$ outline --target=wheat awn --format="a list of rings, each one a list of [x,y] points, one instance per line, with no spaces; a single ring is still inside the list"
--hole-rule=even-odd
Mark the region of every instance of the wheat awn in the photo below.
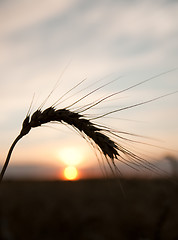
[[[13,150],[18,141],[24,136],[28,134],[32,128],[35,128],[48,123],[52,122],[56,122],[70,125],[80,133],[85,139],[89,141],[94,148],[97,148],[106,160],[111,170],[115,169],[120,172],[115,162],[116,160],[121,162],[136,170],[138,170],[140,166],[152,171],[159,172],[159,169],[141,156],[139,156],[120,144],[113,138],[115,137],[126,140],[134,142],[139,142],[120,136],[119,133],[126,134],[136,136],[136,134],[129,133],[116,131],[106,126],[94,123],[93,120],[101,118],[113,113],[131,108],[145,104],[151,102],[178,92],[178,91],[173,92],[142,102],[129,106],[122,108],[116,109],[112,111],[102,114],[92,118],[89,118],[84,115],[84,112],[99,104],[109,98],[123,92],[149,81],[160,76],[168,73],[175,70],[175,69],[156,75],[120,91],[111,94],[88,104],[82,107],[75,110],[70,110],[74,105],[90,95],[116,80],[115,79],[106,84],[104,84],[80,98],[76,101],[67,107],[62,109],[56,109],[57,105],[59,104],[64,95],[57,100],[53,105],[44,110],[42,108],[55,89],[53,88],[50,93],[38,109],[30,116],[30,108],[25,119],[23,122],[21,132],[14,141],[10,148],[4,165],[0,174],[0,183],[2,180],[8,165]],[[70,92],[75,88],[81,84],[86,80],[84,79],[66,93]],[[30,106],[31,109],[32,102]]]

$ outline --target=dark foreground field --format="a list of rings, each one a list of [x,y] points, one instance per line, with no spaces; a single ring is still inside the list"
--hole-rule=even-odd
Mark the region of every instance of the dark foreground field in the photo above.
[[[115,180],[92,180],[73,182],[4,182],[0,187],[0,240],[52,240],[59,239],[66,240],[70,239],[85,240],[106,240],[133,239],[144,240],[155,239],[153,240],[165,239],[178,240],[178,184],[165,180],[134,180],[122,180],[122,184],[125,192],[125,197],[120,189],[119,182]]]

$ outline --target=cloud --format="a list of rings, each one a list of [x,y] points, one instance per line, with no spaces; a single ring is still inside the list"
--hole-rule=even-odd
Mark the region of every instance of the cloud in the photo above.
[[[65,11],[67,9],[75,2],[73,1],[69,1],[61,2],[54,0],[49,1],[47,0],[37,0],[37,1],[33,3],[30,1],[24,1],[19,0],[15,1],[9,1],[1,2],[0,15],[2,20],[1,23],[1,36],[3,35],[7,35],[17,31],[22,31],[33,26],[49,19],[55,15]]]
[[[2,31],[0,36],[1,63],[7,72],[7,65],[12,69],[16,69],[20,66],[23,69],[28,68],[28,64],[33,70],[37,65],[40,69],[42,65],[51,67],[51,61],[54,65],[72,56],[80,62],[81,68],[88,63],[89,68],[99,65],[103,66],[103,70],[107,66],[117,69],[118,65],[122,68],[138,68],[138,65],[145,66],[158,64],[161,61],[164,65],[167,60],[175,62],[177,58],[174,52],[178,50],[177,41],[172,39],[177,39],[177,7],[176,3],[168,4],[168,2],[162,3],[162,1],[155,2],[151,1],[135,1],[132,3],[129,1],[107,1],[77,1],[61,3],[55,1],[37,1],[34,5],[29,1],[21,2],[20,0],[15,3],[6,6],[1,17]],[[31,78],[35,77],[32,74]]]

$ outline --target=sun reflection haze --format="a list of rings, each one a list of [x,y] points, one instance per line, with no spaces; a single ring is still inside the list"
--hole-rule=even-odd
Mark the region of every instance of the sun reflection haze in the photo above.
[[[61,149],[58,154],[58,155],[60,159],[61,160],[67,165],[71,166],[75,166],[82,162],[84,158],[84,153],[80,150],[74,147],[68,147]]]

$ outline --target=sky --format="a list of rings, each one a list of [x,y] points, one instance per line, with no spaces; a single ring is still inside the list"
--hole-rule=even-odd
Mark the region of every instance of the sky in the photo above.
[[[68,1],[46,0],[38,0],[34,1],[26,0],[1,0],[0,5],[0,97],[1,108],[0,127],[0,163],[3,164],[8,150],[12,142],[20,131],[22,122],[26,115],[33,97],[32,112],[36,110],[48,95],[54,89],[44,108],[48,107],[56,101],[65,93],[81,81],[86,79],[80,86],[66,95],[69,99],[58,105],[58,108],[62,108],[74,102],[85,94],[113,80],[113,82],[102,88],[82,101],[78,103],[78,107],[115,92],[122,90],[151,77],[161,75],[143,84],[115,96],[87,112],[93,116],[141,102],[178,90],[178,72],[177,68],[178,56],[178,1],[168,0],[149,1],[111,0],[72,0]],[[28,175],[61,176],[63,169],[69,165],[61,156],[62,150],[73,151],[72,155],[79,155],[83,157],[76,165],[80,172],[81,176],[87,176],[99,169],[97,160],[94,153],[88,143],[72,130],[57,124],[53,124],[33,130],[19,142],[14,151],[8,172],[20,176]],[[97,123],[102,123],[120,131],[126,131],[156,139],[154,144],[168,148],[149,149],[146,145],[139,146],[141,152],[147,154],[149,150],[156,157],[172,154],[177,157],[178,141],[178,94],[173,94],[148,104],[114,113],[105,118],[98,119]],[[167,71],[171,71],[167,74],[161,74]],[[150,142],[150,138],[145,140]]]

